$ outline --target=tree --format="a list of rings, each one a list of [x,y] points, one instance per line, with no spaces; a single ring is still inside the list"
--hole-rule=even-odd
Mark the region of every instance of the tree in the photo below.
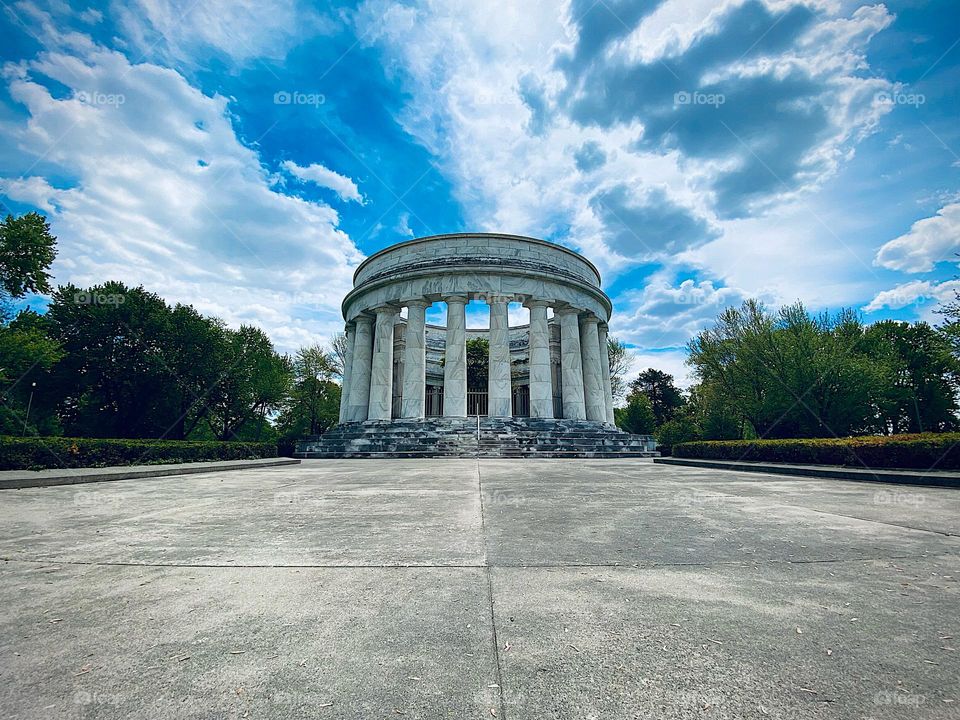
[[[689,442],[701,439],[701,431],[697,424],[692,417],[681,414],[657,427],[654,434],[658,444],[658,450],[665,455],[670,455],[674,446],[683,442]]]
[[[160,297],[139,287],[130,289],[121,283],[111,282],[83,290],[69,284],[54,291],[47,313],[51,326],[51,336],[62,348],[63,356],[51,370],[49,384],[60,399],[58,412],[67,435],[129,438],[162,436],[175,422],[178,408],[170,391],[171,383],[164,343],[170,332],[169,308]]]
[[[331,336],[330,341],[331,350],[330,357],[333,369],[333,374],[342,379],[344,370],[346,366],[347,346],[347,338],[345,332],[336,332]]]
[[[282,444],[290,446],[298,439],[304,436],[321,434],[338,423],[341,387],[332,380],[335,374],[336,362],[333,351],[327,351],[319,345],[300,348],[292,362],[292,380],[289,393],[284,400],[277,424]]]
[[[221,379],[211,393],[210,412],[206,418],[212,432],[219,440],[242,439],[261,439],[269,414],[278,409],[286,396],[291,378],[291,364],[288,358],[277,354],[270,340],[261,329],[250,326],[241,326],[239,330],[226,330],[226,355],[228,366],[221,371]],[[242,432],[252,427],[252,438]]]
[[[0,325],[0,410],[0,434],[53,434],[58,428],[56,416],[51,408],[48,378],[49,370],[64,356],[60,345],[49,336],[49,321],[44,317],[30,310],[23,310],[10,324]],[[27,414],[28,405],[30,409],[29,418]]]
[[[624,431],[636,434],[651,434],[655,427],[655,420],[653,410],[649,399],[641,393],[636,392],[629,394],[625,408],[615,408],[615,424]]]
[[[468,391],[486,391],[488,387],[489,361],[489,341],[484,338],[470,338],[466,342],[467,382]]]
[[[743,437],[743,421],[727,397],[718,387],[706,382],[691,387],[684,414],[696,425],[699,437],[705,440],[716,440],[739,439]]]
[[[171,382],[170,391],[173,396],[177,415],[173,423],[168,429],[166,435],[174,439],[186,439],[209,414],[209,400],[221,378],[221,374],[229,361],[225,328],[221,320],[201,316],[192,306],[177,304],[169,314],[169,320],[163,345],[163,363]]]
[[[675,386],[673,376],[660,370],[649,368],[640,374],[630,385],[631,393],[641,393],[649,399],[654,415],[656,426],[661,425],[673,417],[677,409],[683,406],[684,400],[680,390]]]
[[[43,215],[32,211],[18,218],[8,215],[0,225],[0,285],[3,293],[13,298],[20,298],[29,292],[46,294],[51,292],[50,276],[47,270],[56,256],[56,239],[50,232],[50,227]]]
[[[632,361],[625,344],[615,337],[607,336],[607,347],[610,373],[611,393],[615,403],[623,399],[626,392],[625,374],[629,371]]]
[[[953,354],[950,338],[923,322],[911,324],[894,321],[881,321],[869,327],[866,334],[872,356],[881,375],[878,385],[881,391],[874,394],[874,404],[880,432],[888,433],[945,431],[958,428],[956,387],[960,364]]]

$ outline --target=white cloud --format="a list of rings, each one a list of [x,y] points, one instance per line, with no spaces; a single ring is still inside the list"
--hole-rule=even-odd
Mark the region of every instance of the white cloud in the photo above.
[[[264,58],[282,59],[291,48],[307,35],[331,31],[333,23],[319,15],[312,7],[296,0],[147,0],[133,0],[111,4],[112,14],[117,18],[126,38],[137,50],[138,54],[153,57],[160,55],[193,66],[198,57],[214,49],[240,65]]]
[[[749,296],[741,290],[730,287],[717,287],[710,281],[683,280],[679,285],[672,285],[662,272],[650,278],[642,290],[628,292],[614,300],[616,310],[611,319],[610,334],[645,351],[684,346],[693,336],[710,324],[723,309],[729,306],[738,306]]]
[[[650,253],[629,252],[617,238],[631,237],[650,246],[650,228],[629,227],[591,200],[622,186],[629,189],[637,202],[660,190],[666,202],[702,220],[704,238],[670,250],[685,261],[750,294],[794,300],[859,303],[877,288],[870,260],[855,259],[814,214],[797,205],[850,158],[856,144],[890,108],[873,102],[874,93],[892,86],[885,80],[864,75],[866,44],[893,19],[883,6],[864,8],[842,17],[840,6],[828,5],[791,44],[732,64],[724,71],[729,82],[762,75],[776,85],[780,71],[811,78],[805,85],[825,123],[795,160],[798,176],[780,175],[790,186],[770,178],[771,168],[755,167],[754,174],[775,188],[770,196],[753,204],[756,217],[731,221],[718,216],[712,178],[740,167],[739,159],[692,157],[679,148],[636,145],[646,128],[640,115],[607,125],[573,122],[557,101],[568,83],[554,61],[577,44],[578,28],[570,19],[572,5],[564,0],[536,3],[519,11],[514,3],[423,0],[400,10],[384,0],[367,0],[356,14],[358,33],[382,45],[411,99],[397,119],[438,158],[472,229],[523,233],[556,239],[582,251],[597,264],[607,283],[650,259]],[[636,61],[681,55],[697,38],[716,31],[725,8],[744,4],[668,0],[621,40],[610,44],[593,62],[614,71]],[[540,122],[520,97],[521,83],[527,96],[535,84],[555,106],[550,122]],[[805,236],[800,243],[791,243],[774,215],[784,218],[786,206],[799,224],[789,234]],[[606,162],[577,168],[578,153],[585,143]],[[757,245],[741,242],[736,234],[747,226]],[[742,97],[737,117],[749,117],[750,97]],[[825,253],[840,263],[823,273],[824,260],[815,253]],[[795,132],[770,123],[785,143]],[[621,99],[614,88],[604,96],[612,104]],[[798,3],[771,3],[781,9]]]
[[[913,305],[922,305],[932,300],[942,303],[953,301],[960,288],[960,280],[950,280],[942,282],[915,280],[900,284],[891,289],[880,292],[862,310],[869,312],[885,309],[898,310]]]
[[[313,183],[320,187],[334,190],[343,201],[354,201],[362,204],[364,199],[360,193],[356,184],[352,179],[329,169],[320,164],[314,163],[304,167],[292,161],[288,160],[281,163],[282,167],[299,180]]]
[[[412,238],[416,235],[409,225],[409,213],[405,212],[399,216],[396,226],[394,227],[394,231],[400,236],[404,238]]]
[[[11,98],[27,110],[27,120],[4,127],[9,141],[20,153],[16,169],[23,177],[8,177],[3,188],[12,195],[48,210],[60,252],[52,270],[58,282],[86,285],[113,279],[144,286],[171,301],[190,302],[203,312],[219,315],[230,324],[251,323],[262,326],[284,350],[322,339],[341,326],[339,303],[351,286],[351,273],[363,256],[346,234],[337,228],[338,215],[331,207],[278,192],[256,153],[238,140],[230,121],[225,97],[204,95],[175,71],[147,63],[131,64],[126,57],[73,35],[71,42],[22,64],[5,66]],[[54,97],[43,83],[47,77],[70,88],[71,95]],[[46,178],[70,178],[69,186],[56,190]],[[50,47],[63,39],[51,36]]]
[[[0,191],[14,201],[32,205],[47,213],[55,213],[55,204],[59,191],[50,185],[44,178],[34,176],[32,177],[12,179],[0,178]]]
[[[881,247],[876,256],[875,264],[887,268],[912,273],[927,272],[933,269],[937,263],[947,261],[957,261],[956,253],[960,248],[960,203],[956,202],[943,206],[935,216],[922,219],[915,222],[907,233],[888,242]]]

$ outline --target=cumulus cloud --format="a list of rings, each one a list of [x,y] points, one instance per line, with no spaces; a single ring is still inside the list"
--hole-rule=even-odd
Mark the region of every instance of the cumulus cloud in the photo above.
[[[674,285],[664,277],[654,276],[642,290],[628,292],[613,300],[618,311],[611,317],[611,333],[633,345],[648,349],[678,348],[684,346],[688,340],[711,323],[722,310],[730,306],[739,306],[749,295],[742,290],[730,287],[719,287],[707,280],[698,282],[689,279]]]
[[[299,180],[313,183],[320,187],[330,189],[336,192],[341,200],[363,203],[363,197],[360,193],[356,184],[352,179],[327,168],[321,164],[314,163],[304,167],[292,161],[288,160],[280,164],[284,169]]]
[[[478,229],[510,231],[557,239],[589,255],[609,283],[651,258],[682,257],[710,245],[720,254],[719,234],[730,238],[730,224],[766,215],[801,200],[833,174],[891,106],[875,102],[875,95],[893,85],[871,74],[865,58],[867,43],[893,19],[882,4],[849,12],[845,6],[793,2],[679,0],[545,1],[520,12],[508,1],[479,5],[462,0],[415,2],[398,13],[384,0],[366,0],[356,15],[358,33],[379,43],[411,98],[397,117],[407,131],[434,154],[464,208],[465,222]],[[783,247],[781,227],[769,221],[762,248],[777,247],[784,287],[804,289],[803,297],[812,297],[804,247]],[[737,274],[736,280],[699,263],[729,285],[766,290],[768,263],[744,282],[738,254],[720,260]],[[825,289],[828,296],[850,298],[851,257],[843,256],[845,277]],[[801,223],[827,236],[817,245],[836,244],[810,211]],[[624,230],[621,213],[636,222],[632,232]],[[497,104],[477,102],[477,98],[499,98]],[[661,253],[647,253],[638,238]]]
[[[706,222],[687,209],[672,201],[662,188],[651,188],[639,197],[628,186],[622,184],[599,192],[590,199],[590,206],[603,223],[606,246],[626,258],[641,258],[648,260],[662,258],[664,254],[690,248],[716,235]]]
[[[887,268],[912,273],[927,272],[933,269],[937,263],[945,261],[956,261],[955,253],[960,247],[960,203],[950,203],[941,208],[935,216],[922,219],[914,223],[908,232],[884,244],[876,255],[875,264]]]
[[[319,14],[307,4],[293,0],[205,0],[199,3],[192,0],[133,0],[129,2],[113,4],[112,9],[128,42],[138,49],[140,54],[152,57],[160,55],[193,65],[201,57],[213,51],[239,64],[245,64],[261,58],[283,58],[291,47],[310,34],[327,32],[336,25]]]
[[[573,154],[576,165],[579,170],[583,172],[589,172],[597,169],[603,166],[607,159],[606,154],[599,143],[591,140],[583,143]]]
[[[255,151],[239,142],[230,121],[226,98],[202,94],[175,71],[147,63],[131,64],[124,55],[97,46],[88,38],[51,36],[47,43],[53,49],[32,60],[5,67],[9,95],[27,116],[22,122],[7,122],[8,137],[19,153],[17,164],[21,177],[7,176],[2,189],[11,196],[48,210],[61,249],[52,270],[57,281],[85,285],[112,279],[143,285],[170,300],[191,303],[204,312],[218,315],[234,326],[247,322],[263,326],[283,349],[322,339],[340,325],[338,305],[351,284],[351,273],[363,257],[349,237],[338,228],[338,214],[328,206],[278,192]],[[55,95],[48,86],[51,80],[59,88]]]
[[[693,170],[708,168],[716,208],[721,216],[740,217],[774,199],[817,184],[834,171],[846,152],[845,145],[871,129],[890,106],[875,101],[877,93],[893,86],[882,79],[859,76],[867,42],[893,19],[882,7],[858,10],[849,18],[831,18],[803,3],[781,3],[774,8],[754,0],[709,13],[686,47],[668,46],[656,57],[641,58],[628,43],[616,42],[625,31],[606,16],[617,14],[618,8],[595,3],[575,24],[579,35],[574,51],[557,62],[567,82],[556,98],[558,109],[580,125],[606,128],[641,121],[644,131],[636,147],[646,149],[678,148]],[[633,4],[650,12],[659,3]]]
[[[913,305],[924,304],[932,300],[942,303],[953,301],[960,289],[960,280],[950,280],[941,282],[916,280],[900,284],[891,289],[879,292],[862,310],[869,312],[885,309],[898,310]]]

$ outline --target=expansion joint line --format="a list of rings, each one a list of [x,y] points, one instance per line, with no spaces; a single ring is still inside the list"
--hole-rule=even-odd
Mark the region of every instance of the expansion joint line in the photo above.
[[[481,536],[483,544],[483,567],[486,578],[493,647],[500,708],[500,716],[502,720],[506,720],[506,708],[503,683],[503,676],[500,657],[500,649],[497,631],[492,578],[492,570],[488,560],[487,549],[487,537],[485,523],[485,513],[484,496],[479,456],[476,460],[476,470],[477,474],[481,521]]]

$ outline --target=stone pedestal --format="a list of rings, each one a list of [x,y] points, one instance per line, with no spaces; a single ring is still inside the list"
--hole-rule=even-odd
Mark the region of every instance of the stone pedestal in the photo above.
[[[393,335],[398,309],[392,306],[382,306],[374,309],[376,320],[371,367],[368,420],[390,420],[392,413],[393,346],[394,342]]]
[[[549,303],[544,300],[531,300],[524,304],[529,310],[530,315],[529,330],[529,377],[530,417],[535,418],[554,418],[553,395],[551,374],[549,341],[549,332],[547,322],[547,308]]]
[[[405,418],[423,418],[425,409],[425,370],[426,366],[425,343],[425,311],[429,304],[426,300],[407,300],[407,326],[404,338],[405,343],[402,392],[401,415]]]
[[[467,379],[465,306],[468,300],[466,296],[449,296],[444,299],[447,304],[447,322],[444,367],[444,417],[465,417],[467,409]]]
[[[565,419],[581,420],[586,418],[584,395],[582,357],[580,343],[578,312],[575,308],[555,308],[554,313],[560,322],[561,342],[561,369],[563,410]]]
[[[373,337],[373,318],[367,315],[359,315],[355,321],[356,331],[351,374],[349,411],[347,421],[352,422],[362,421],[367,419],[369,400]]]
[[[586,419],[599,422],[606,422],[607,417],[604,396],[603,377],[601,364],[598,328],[599,318],[589,315],[580,319],[580,337]]]

